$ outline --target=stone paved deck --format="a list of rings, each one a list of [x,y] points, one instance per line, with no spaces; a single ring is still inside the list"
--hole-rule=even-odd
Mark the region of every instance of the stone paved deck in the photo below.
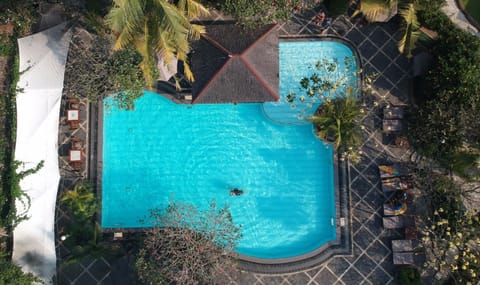
[[[361,25],[352,23],[346,18],[342,17],[332,22],[331,27],[325,30],[321,29],[312,22],[317,12],[311,11],[302,15],[295,15],[290,23],[281,26],[280,34],[292,36],[330,34],[341,36],[353,43],[360,53],[364,71],[377,73],[378,77],[374,82],[374,87],[379,92],[375,95],[365,94],[362,106],[366,112],[362,121],[365,139],[362,149],[364,156],[359,164],[350,166],[351,221],[353,240],[353,255],[333,258],[321,266],[296,273],[280,275],[270,275],[242,272],[237,275],[228,277],[224,284],[253,285],[288,285],[369,284],[373,285],[396,284],[394,280],[395,271],[390,246],[392,238],[402,237],[403,233],[395,230],[385,230],[382,226],[383,205],[385,198],[380,188],[380,180],[377,166],[385,162],[406,160],[410,159],[410,151],[391,146],[390,141],[383,137],[380,126],[382,109],[386,104],[407,105],[411,81],[409,60],[398,53],[396,46],[397,29],[394,22],[382,24]],[[134,279],[127,269],[132,256],[126,256],[121,259],[111,260],[104,258],[86,259],[79,265],[58,269],[58,284],[134,284]],[[57,210],[57,244],[59,265],[68,252],[59,240],[61,224],[68,219],[61,209]],[[73,175],[66,168],[62,180],[60,192],[73,183],[84,178],[87,172]],[[67,142],[68,133],[61,132],[60,142]],[[221,19],[221,15],[214,15],[214,18]]]

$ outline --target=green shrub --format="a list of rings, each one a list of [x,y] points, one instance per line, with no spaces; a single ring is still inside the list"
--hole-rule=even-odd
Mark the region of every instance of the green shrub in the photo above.
[[[419,273],[417,269],[409,267],[405,268],[401,268],[398,273],[397,278],[399,285],[422,285],[421,278]]]

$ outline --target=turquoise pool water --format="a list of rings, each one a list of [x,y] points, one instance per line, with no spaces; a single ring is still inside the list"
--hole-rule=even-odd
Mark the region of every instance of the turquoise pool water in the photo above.
[[[296,125],[276,123],[268,118],[268,110],[261,104],[178,105],[157,94],[145,92],[144,96],[135,102],[135,111],[121,111],[113,107],[104,108],[102,193],[102,228],[135,228],[148,226],[139,221],[148,215],[149,209],[165,207],[170,199],[187,201],[205,209],[214,198],[218,205],[229,205],[235,224],[242,225],[242,238],[237,249],[240,254],[258,258],[287,258],[311,252],[328,242],[336,239],[333,148],[316,138],[311,124]],[[235,187],[246,191],[242,196],[229,196],[229,190]],[[291,109],[285,108],[285,116],[291,115]],[[280,58],[280,66],[286,62]],[[281,112],[277,111],[275,115],[280,117]],[[105,106],[111,103],[106,99]]]

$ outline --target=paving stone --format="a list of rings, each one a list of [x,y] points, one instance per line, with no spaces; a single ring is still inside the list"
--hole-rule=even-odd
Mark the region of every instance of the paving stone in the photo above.
[[[300,273],[292,275],[291,275],[286,278],[290,284],[309,284],[309,283],[311,279],[306,273]]]
[[[380,285],[387,284],[393,279],[391,275],[385,272],[381,267],[378,267],[374,269],[368,277],[368,280],[374,285]]]
[[[102,280],[103,279],[110,274],[110,265],[106,263],[103,259],[97,259],[92,265],[89,269],[90,274],[98,280]]]
[[[350,264],[345,258],[341,257],[338,257],[334,258],[326,265],[330,270],[333,273],[338,277],[345,273],[348,268],[349,268]]]
[[[405,75],[405,71],[401,70],[396,64],[390,64],[384,71],[383,73],[385,77],[389,79],[393,84],[397,84],[397,82],[401,80],[404,76]]]
[[[367,60],[368,60],[378,51],[378,47],[377,47],[371,42],[367,39],[361,43],[358,47],[359,50],[362,56]]]
[[[319,266],[319,267],[309,270],[306,271],[308,275],[312,278],[314,278],[316,274],[324,268],[324,266]]]
[[[369,39],[374,42],[377,43],[378,46],[382,46],[387,42],[389,41],[391,37],[390,36],[383,28],[377,27],[377,29],[376,29],[370,34]]]
[[[285,278],[281,276],[262,276],[261,280],[264,285],[275,285],[282,284]],[[249,283],[244,283],[247,284]]]
[[[336,275],[331,272],[327,269],[324,269],[316,276],[315,281],[319,284],[324,284],[326,285],[335,284],[337,280],[338,279]]]
[[[370,189],[371,189],[372,185],[369,181],[362,176],[358,176],[351,184],[350,188],[355,190],[357,194],[358,195],[362,198],[367,194]]]
[[[374,270],[377,265],[372,259],[365,254],[362,254],[358,260],[354,263],[355,268],[365,276],[369,275]]]
[[[366,228],[376,236],[380,236],[383,232],[382,215],[380,215],[379,216],[378,211],[376,215],[373,215],[362,225]]]
[[[354,28],[348,32],[345,36],[346,38],[356,45],[358,45],[365,40],[365,36],[359,30],[355,28]]]
[[[342,281],[346,284],[359,284],[365,279],[362,276],[355,268],[351,267],[341,278]]]
[[[374,209],[377,213],[379,209],[382,209],[383,210],[384,199],[383,195],[376,190],[375,187],[370,187],[370,191],[365,195],[363,200],[373,209]]]
[[[378,71],[383,73],[383,75],[387,77],[384,72],[385,70],[391,62],[391,61],[382,51],[378,51],[370,60],[370,62]]]
[[[393,39],[389,39],[382,47],[382,50],[383,52],[389,59],[391,61],[395,60],[398,56],[400,54],[398,48],[397,41]]]
[[[371,242],[375,240],[375,236],[374,238],[371,233],[364,228],[362,227],[355,235],[354,239],[354,243],[356,243],[360,248],[364,250],[368,248],[371,243]]]
[[[75,281],[70,284],[74,285],[78,285],[93,284],[97,284],[97,281],[91,276],[86,272],[85,272],[79,276]]]

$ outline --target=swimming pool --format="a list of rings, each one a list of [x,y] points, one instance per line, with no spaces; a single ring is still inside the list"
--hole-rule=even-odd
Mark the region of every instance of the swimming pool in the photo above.
[[[219,205],[228,204],[235,224],[242,225],[242,238],[237,249],[239,253],[249,257],[264,259],[281,259],[294,257],[311,252],[336,239],[336,221],[333,148],[316,138],[311,124],[296,125],[276,123],[268,118],[264,104],[250,104],[182,105],[176,104],[155,93],[147,92],[135,102],[135,111],[121,111],[111,107],[103,107],[102,228],[137,228],[149,226],[139,221],[148,215],[149,208],[164,208],[172,197],[178,201],[186,201],[206,209],[213,198]],[[245,191],[242,196],[229,196],[229,190],[236,187]],[[110,106],[108,98],[103,104]]]

